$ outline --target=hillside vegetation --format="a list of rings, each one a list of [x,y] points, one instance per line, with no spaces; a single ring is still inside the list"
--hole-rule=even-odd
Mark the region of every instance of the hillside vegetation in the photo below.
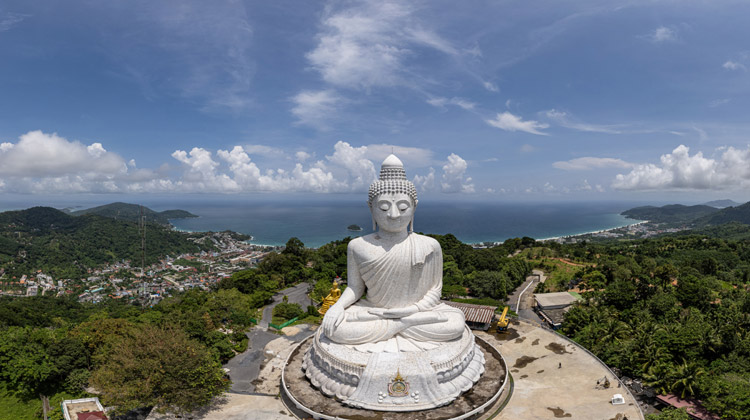
[[[0,268],[4,269],[8,276],[18,276],[40,270],[57,278],[75,278],[85,274],[88,268],[122,260],[140,261],[141,255],[141,236],[137,223],[113,219],[92,214],[75,217],[50,207],[36,207],[25,210],[0,213]],[[176,255],[189,252],[199,252],[203,249],[212,249],[207,245],[200,245],[188,240],[189,235],[155,224],[149,224],[146,237],[146,264],[156,263],[164,255]]]
[[[726,419],[750,419],[750,241],[727,239],[684,233],[655,239],[590,243],[583,242],[571,245],[547,244],[546,259],[562,258],[580,265],[573,275],[584,299],[567,313],[561,331],[593,352],[606,363],[630,377],[638,378],[660,393],[672,393],[684,398],[700,399],[708,409]],[[727,224],[710,229],[724,229]]]
[[[706,216],[721,211],[717,208],[705,205],[700,205],[688,206],[676,204],[666,205],[661,207],[649,206],[638,207],[624,211],[621,214],[629,218],[639,220],[646,220],[656,223],[665,223],[676,224],[689,223],[700,217]]]
[[[170,219],[192,218],[199,217],[184,210],[169,210],[158,212],[139,205],[118,202],[105,205],[82,210],[74,211],[70,213],[73,216],[78,216],[92,214],[124,221],[138,222],[141,218],[141,210],[147,222],[168,225]]]

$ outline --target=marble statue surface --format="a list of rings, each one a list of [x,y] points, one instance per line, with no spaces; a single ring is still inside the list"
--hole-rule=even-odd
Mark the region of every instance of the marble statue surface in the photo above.
[[[323,321],[303,362],[303,368],[311,383],[326,395],[335,397],[350,406],[383,411],[412,411],[432,408],[449,403],[472,386],[484,371],[484,355],[474,341],[474,336],[465,324],[463,312],[440,302],[443,264],[442,251],[436,239],[413,233],[414,215],[418,201],[414,184],[407,180],[403,165],[396,156],[391,155],[383,162],[379,179],[371,184],[368,200],[376,232],[353,240],[348,244],[347,267],[348,285],[339,298],[326,312]]]

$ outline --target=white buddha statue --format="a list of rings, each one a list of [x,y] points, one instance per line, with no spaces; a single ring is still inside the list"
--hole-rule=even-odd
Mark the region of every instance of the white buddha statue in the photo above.
[[[443,263],[442,253],[439,243],[433,238],[413,233],[413,220],[418,201],[413,183],[407,180],[400,160],[391,154],[382,164],[381,179],[371,184],[368,203],[372,214],[375,233],[352,240],[348,247],[348,286],[336,304],[329,309],[322,323],[323,332],[333,342],[356,345],[360,348],[372,348],[375,343],[384,343],[392,337],[408,339],[389,342],[410,350],[434,348],[438,343],[458,338],[464,332],[464,316],[462,311],[440,303]],[[366,292],[368,298],[359,300]]]
[[[347,404],[357,407],[390,411],[406,411],[426,409],[449,403],[476,382],[483,371],[484,356],[474,342],[473,335],[465,325],[463,312],[440,302],[443,264],[442,252],[439,243],[432,238],[413,233],[414,215],[418,201],[414,184],[407,180],[402,162],[391,154],[383,163],[379,179],[370,186],[368,204],[372,214],[375,233],[352,240],[348,247],[348,286],[336,303],[328,309],[303,366],[312,383],[326,394],[337,397]]]

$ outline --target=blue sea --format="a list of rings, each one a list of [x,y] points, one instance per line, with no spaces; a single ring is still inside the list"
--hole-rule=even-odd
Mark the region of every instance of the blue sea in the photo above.
[[[35,205],[47,205],[58,208],[86,208],[118,201],[142,204],[158,211],[169,209],[183,209],[199,216],[198,218],[172,220],[177,229],[186,231],[231,230],[251,235],[254,243],[268,245],[283,245],[291,237],[296,236],[309,247],[318,247],[328,242],[350,236],[364,235],[372,232],[372,222],[364,196],[334,195],[303,195],[275,196],[271,195],[227,196],[182,195],[178,196],[135,196],[131,197],[91,195],[47,198],[43,199],[18,196],[12,199],[6,197],[0,205],[0,211],[26,208]],[[504,241],[508,238],[527,236],[539,239],[579,234],[624,226],[636,222],[619,215],[623,211],[642,204],[631,202],[538,202],[460,201],[459,197],[448,199],[442,198],[436,199],[421,198],[416,210],[415,230],[424,233],[444,234],[451,233],[465,243]],[[355,223],[365,229],[360,232],[348,231],[347,226]]]

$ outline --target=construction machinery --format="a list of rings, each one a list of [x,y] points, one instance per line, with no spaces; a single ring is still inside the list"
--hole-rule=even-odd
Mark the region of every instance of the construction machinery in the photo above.
[[[507,314],[509,307],[505,306],[501,316],[497,323],[497,331],[500,332],[506,332],[509,324],[509,319],[507,318]]]

